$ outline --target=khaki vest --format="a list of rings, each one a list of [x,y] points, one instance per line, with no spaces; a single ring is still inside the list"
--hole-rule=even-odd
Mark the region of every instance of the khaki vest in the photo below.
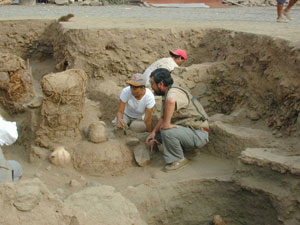
[[[171,86],[167,91],[164,98],[163,97],[162,106],[162,117],[163,117],[166,99],[168,95],[168,91],[172,88],[177,88],[181,90],[187,95],[188,99],[189,102],[187,107],[174,111],[171,121],[171,123],[187,127],[190,127],[196,129],[205,128],[209,128],[208,120],[208,116],[205,111],[203,107],[197,99],[191,95],[188,91],[181,87],[177,86]]]

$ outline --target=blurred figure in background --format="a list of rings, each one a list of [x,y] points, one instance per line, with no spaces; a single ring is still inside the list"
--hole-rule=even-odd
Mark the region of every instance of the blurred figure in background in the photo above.
[[[288,20],[293,20],[293,18],[290,14],[290,9],[296,4],[298,0],[290,0],[287,7],[283,10],[283,6],[286,0],[277,0],[277,22],[284,23],[288,23]],[[287,18],[283,18],[282,16],[283,15]]]
[[[13,160],[7,160],[4,156],[2,151],[1,146],[6,145],[10,145],[14,143],[17,140],[18,136],[17,127],[15,122],[11,122],[7,121],[4,120],[0,114],[0,183],[3,182],[10,182],[14,181],[15,182],[19,180],[21,178],[23,171],[22,167],[17,161]]]

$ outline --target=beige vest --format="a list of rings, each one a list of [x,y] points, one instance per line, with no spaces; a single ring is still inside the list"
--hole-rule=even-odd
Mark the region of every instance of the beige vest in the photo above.
[[[188,91],[181,87],[177,86],[171,86],[167,91],[164,98],[163,97],[162,106],[162,117],[163,117],[165,105],[166,100],[168,96],[168,91],[173,88],[177,88],[184,92],[187,96],[188,98],[188,102],[189,102],[187,107],[174,111],[171,121],[173,123],[179,125],[196,129],[205,128],[209,129],[208,118],[208,117],[203,107],[198,100],[191,95]]]

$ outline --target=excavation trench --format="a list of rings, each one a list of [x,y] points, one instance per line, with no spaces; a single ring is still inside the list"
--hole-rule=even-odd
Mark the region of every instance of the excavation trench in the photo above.
[[[147,66],[159,58],[167,57],[169,50],[179,48],[187,49],[188,59],[182,68],[175,69],[172,75],[176,82],[189,90],[200,101],[211,118],[212,125],[209,144],[201,151],[219,159],[227,160],[232,165],[225,177],[208,178],[190,175],[177,180],[175,175],[168,183],[164,178],[155,177],[147,183],[137,182],[120,192],[135,204],[142,218],[149,224],[211,224],[212,217],[217,214],[222,215],[228,225],[233,224],[237,225],[290,224],[298,219],[299,203],[295,196],[299,191],[294,188],[283,194],[277,189],[269,190],[256,183],[268,173],[274,173],[276,177],[268,180],[268,185],[283,185],[277,179],[288,179],[287,183],[295,186],[299,185],[299,178],[288,169],[283,172],[290,174],[288,178],[267,166],[265,173],[241,176],[243,170],[257,170],[258,165],[244,165],[240,160],[241,153],[247,148],[279,148],[284,152],[289,147],[289,156],[298,155],[300,151],[297,147],[300,131],[300,52],[294,49],[288,41],[267,36],[222,29],[203,29],[195,27],[180,27],[167,29],[157,26],[143,28],[135,27],[94,27],[90,24],[81,22],[62,23],[46,20],[33,20],[20,23],[16,21],[0,21],[0,49],[2,53],[14,54],[28,61],[31,67],[36,95],[42,95],[40,80],[45,74],[73,69],[80,69],[86,72],[88,76],[84,114],[79,130],[82,131],[91,122],[100,118],[108,124],[114,118],[118,105],[120,91],[132,73],[143,72]],[[29,113],[18,115],[18,119],[23,122],[20,127],[20,142],[45,148],[52,146],[55,140],[44,137],[35,138],[37,128],[31,124],[40,121],[40,111],[36,109]],[[114,169],[101,171],[101,167],[97,167],[97,161],[93,161],[94,168],[82,166],[85,161],[97,160],[94,154],[92,159],[88,157],[78,163],[74,159],[73,166],[83,174],[92,175],[99,173],[121,176],[120,171]],[[66,134],[63,139],[58,140],[76,154],[78,146],[91,154],[94,147],[82,140],[82,135],[74,139]],[[121,170],[137,166],[133,162],[122,163]],[[159,117],[159,107],[155,107],[154,120]],[[75,157],[85,157],[82,152]],[[25,154],[31,154],[29,146]],[[163,166],[162,162],[154,166]],[[130,157],[123,157],[130,161]]]
[[[135,188],[129,189],[127,195],[140,211],[148,224],[173,224],[206,225],[210,224],[214,215],[222,215],[223,219],[229,224],[281,224],[277,219],[277,212],[269,196],[260,191],[246,190],[231,182],[217,181],[218,180],[192,180],[179,182],[175,184],[161,184],[151,185],[147,187],[141,186]]]

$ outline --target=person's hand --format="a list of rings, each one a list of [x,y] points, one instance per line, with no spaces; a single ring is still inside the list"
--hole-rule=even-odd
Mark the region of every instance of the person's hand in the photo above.
[[[118,120],[117,125],[118,128],[125,128],[124,120],[123,119],[119,119],[121,120]]]
[[[160,144],[156,139],[152,139],[149,141],[150,151],[151,153],[153,150],[154,145],[156,144]]]
[[[150,134],[146,139],[146,144],[150,146],[151,146],[151,141],[155,140],[155,134],[156,133],[152,132]]]
[[[174,128],[178,128],[178,126],[173,124],[167,123],[162,123],[161,127],[160,125],[160,130],[165,130]]]

